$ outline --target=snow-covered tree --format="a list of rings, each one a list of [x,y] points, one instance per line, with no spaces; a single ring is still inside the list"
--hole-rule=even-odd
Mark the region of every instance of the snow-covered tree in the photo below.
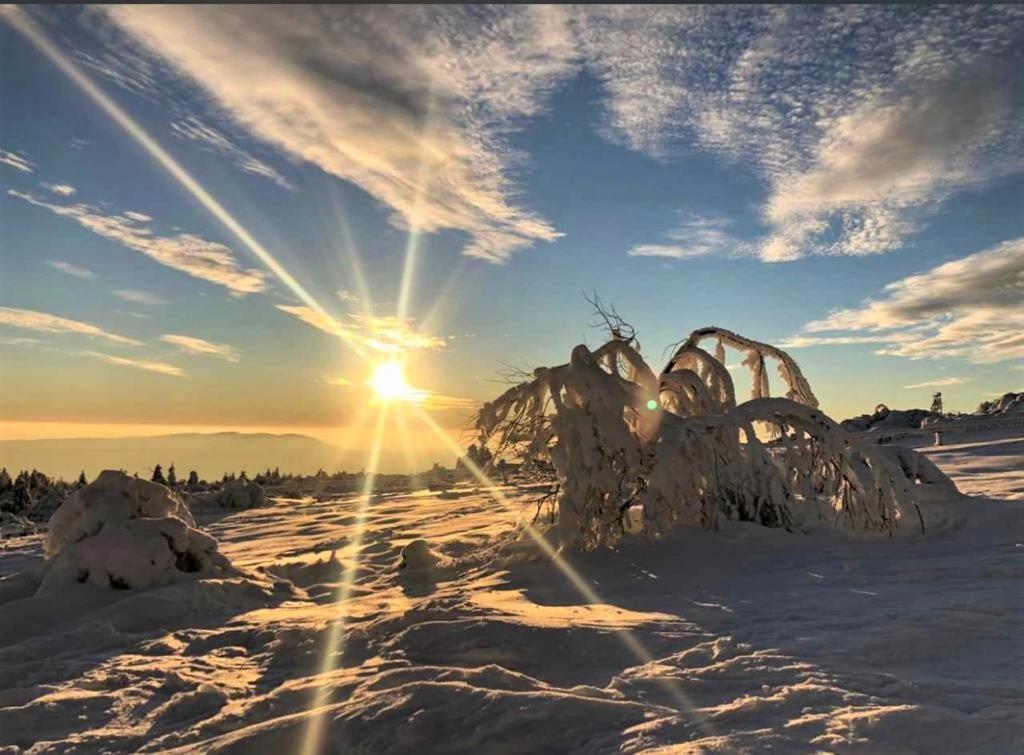
[[[176,486],[178,481],[177,479],[175,465],[172,463],[168,469],[166,480],[167,485],[172,487]]]
[[[577,345],[568,364],[535,369],[533,376],[481,407],[476,424],[482,448],[493,447],[496,455],[550,461],[558,476],[557,526],[559,539],[570,546],[586,548],[613,542],[626,533],[629,509],[640,508],[643,533],[656,538],[680,523],[715,528],[721,517],[795,529],[823,521],[858,531],[892,532],[907,513],[917,513],[915,473],[924,467],[910,460],[913,450],[900,459],[856,439],[816,408],[818,401],[795,361],[782,350],[720,328],[702,328],[681,343],[660,375],[655,376],[636,348],[634,331],[627,339],[612,330],[610,341],[595,351]],[[734,386],[725,362],[725,347],[741,350],[752,377],[752,399],[737,406]],[[775,361],[786,390],[785,397],[770,398],[767,362]],[[700,348],[705,339],[717,340],[714,355]]]
[[[151,478],[151,481],[161,484],[166,484],[167,482],[163,474],[162,467],[159,463],[154,468]]]

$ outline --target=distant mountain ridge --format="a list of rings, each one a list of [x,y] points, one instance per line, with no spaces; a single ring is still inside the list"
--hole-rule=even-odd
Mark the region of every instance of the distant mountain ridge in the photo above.
[[[244,470],[252,474],[269,468],[296,473],[314,473],[321,468],[334,471],[344,466],[340,449],[323,441],[302,434],[244,433],[236,430],[210,433],[187,432],[147,436],[104,438],[75,438],[20,440],[0,440],[0,466],[12,471],[35,468],[53,476],[71,479],[84,470],[90,480],[104,468],[124,469],[130,474],[148,475],[157,463],[165,468],[173,463],[179,476],[184,478],[192,469],[205,479],[219,479],[224,473]]]

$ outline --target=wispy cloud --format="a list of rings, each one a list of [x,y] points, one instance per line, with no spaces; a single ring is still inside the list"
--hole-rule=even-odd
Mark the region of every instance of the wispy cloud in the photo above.
[[[0,149],[0,163],[23,173],[34,173],[35,164],[30,161],[26,158],[16,153]]]
[[[40,339],[29,337],[14,337],[0,336],[0,344],[11,346],[34,346],[41,343]]]
[[[107,239],[139,252],[164,265],[192,276],[227,288],[232,294],[241,295],[267,290],[267,275],[261,270],[242,267],[232,251],[228,247],[192,234],[183,233],[161,236],[144,224],[151,219],[140,213],[109,214],[89,204],[57,205],[40,199],[34,195],[9,189],[8,194],[39,207],[45,208],[60,216],[72,219],[85,228]]]
[[[57,260],[46,260],[45,264],[52,268],[65,274],[85,280],[93,280],[98,278],[97,274],[92,271],[65,261]]]
[[[44,183],[43,187],[54,193],[65,197],[69,197],[75,194],[76,190],[73,186],[66,184],[54,184]]]
[[[82,355],[98,359],[113,365],[128,367],[176,377],[186,377],[185,371],[174,365],[152,361],[126,358],[95,351],[81,351]]]
[[[926,211],[956,191],[1024,169],[1024,132],[1021,96],[1012,74],[1024,63],[1024,11],[1012,6],[795,6],[607,6],[580,8],[576,17],[584,59],[606,88],[607,136],[631,148],[664,160],[695,143],[759,172],[769,189],[762,210],[769,232],[756,250],[765,261],[783,261],[814,253],[862,255],[896,250],[924,220]]]
[[[113,291],[116,296],[127,302],[149,306],[156,306],[166,303],[164,299],[153,293],[146,291],[134,289],[122,289]]]
[[[801,333],[786,342],[789,347],[835,344],[878,342],[886,345],[876,353],[916,358],[962,357],[977,363],[992,363],[1024,358],[1024,237],[1004,242],[990,249],[939,265],[925,272],[886,285],[883,297],[866,301],[861,307],[835,311],[824,319],[806,324]],[[843,335],[816,335],[844,331]]]
[[[120,5],[100,11],[126,37],[90,64],[133,92],[152,91],[169,70],[198,87],[212,102],[217,125],[193,115],[175,115],[175,131],[270,177],[234,134],[244,133],[356,185],[393,210],[395,224],[428,232],[452,229],[468,234],[467,254],[501,263],[520,249],[558,237],[555,227],[525,205],[517,189],[517,172],[525,163],[508,136],[548,107],[553,90],[585,69],[601,83],[604,116],[599,130],[609,139],[662,161],[699,147],[755,173],[767,190],[759,208],[765,230],[761,238],[743,248],[767,261],[793,260],[809,254],[874,255],[903,247],[939,204],[963,189],[1024,171],[1024,102],[1014,74],[1024,63],[1024,10],[1010,3],[981,6],[889,5],[374,7]],[[668,239],[634,247],[633,255],[695,257],[698,246]]]
[[[200,143],[210,150],[228,157],[244,172],[266,178],[281,187],[290,190],[294,188],[276,169],[255,157],[232,141],[227,135],[193,115],[189,115],[182,120],[171,123],[171,131],[180,138]]]
[[[936,387],[942,387],[965,384],[969,379],[957,377],[950,377],[903,386],[906,389],[912,389]]]
[[[680,225],[664,234],[666,243],[636,245],[629,250],[629,256],[659,257],[677,259],[685,259],[736,252],[744,245],[728,233],[729,220],[723,218],[705,217],[692,213],[683,213]]]
[[[393,353],[418,349],[439,349],[445,346],[445,339],[415,332],[411,326],[411,321],[393,316],[375,316],[353,313],[339,319],[324,315],[308,307],[297,305],[274,305],[279,309],[296,317],[310,325],[323,331],[383,353]]]
[[[177,334],[165,334],[160,337],[160,341],[176,346],[183,352],[195,355],[210,356],[222,358],[230,362],[237,362],[241,359],[237,349],[231,345],[207,341],[196,337]]]
[[[470,235],[465,254],[497,262],[505,261],[514,251],[559,236],[549,223],[518,204],[512,174],[519,159],[505,135],[542,109],[551,90],[575,69],[568,10],[552,7],[252,6],[109,6],[104,12],[124,31],[202,88],[234,123],[288,155],[355,184],[393,210],[395,224],[428,232],[454,228]]]
[[[22,329],[57,334],[78,334],[101,339],[122,345],[136,346],[143,345],[140,341],[109,332],[97,326],[87,323],[33,310],[4,307],[0,307],[0,325]]]

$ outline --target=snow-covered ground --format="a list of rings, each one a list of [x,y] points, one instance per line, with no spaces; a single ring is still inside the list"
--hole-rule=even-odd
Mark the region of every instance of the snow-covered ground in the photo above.
[[[577,584],[548,559],[517,558],[499,547],[517,517],[484,491],[373,497],[360,541],[360,497],[314,503],[284,501],[249,510],[198,509],[195,517],[242,574],[184,581],[141,592],[81,584],[34,596],[43,550],[40,535],[7,541],[0,551],[0,752],[462,752],[1024,752],[1024,436],[976,439],[927,452],[972,497],[929,504],[927,535],[855,536],[839,533],[803,535],[732,523],[716,533],[684,528],[666,542],[570,556]],[[354,564],[355,584],[341,603],[336,602],[344,571]],[[522,507],[538,494],[508,489],[506,501]]]

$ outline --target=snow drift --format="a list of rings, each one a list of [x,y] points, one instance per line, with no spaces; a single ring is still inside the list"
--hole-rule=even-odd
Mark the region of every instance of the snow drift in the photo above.
[[[74,583],[85,583],[118,589],[135,589],[166,585],[183,578],[231,574],[234,570],[229,561],[219,553],[216,540],[196,528],[192,515],[177,494],[163,485],[131,477],[120,471],[105,470],[94,482],[71,495],[52,517],[45,545],[47,561],[39,593],[46,593]]]

